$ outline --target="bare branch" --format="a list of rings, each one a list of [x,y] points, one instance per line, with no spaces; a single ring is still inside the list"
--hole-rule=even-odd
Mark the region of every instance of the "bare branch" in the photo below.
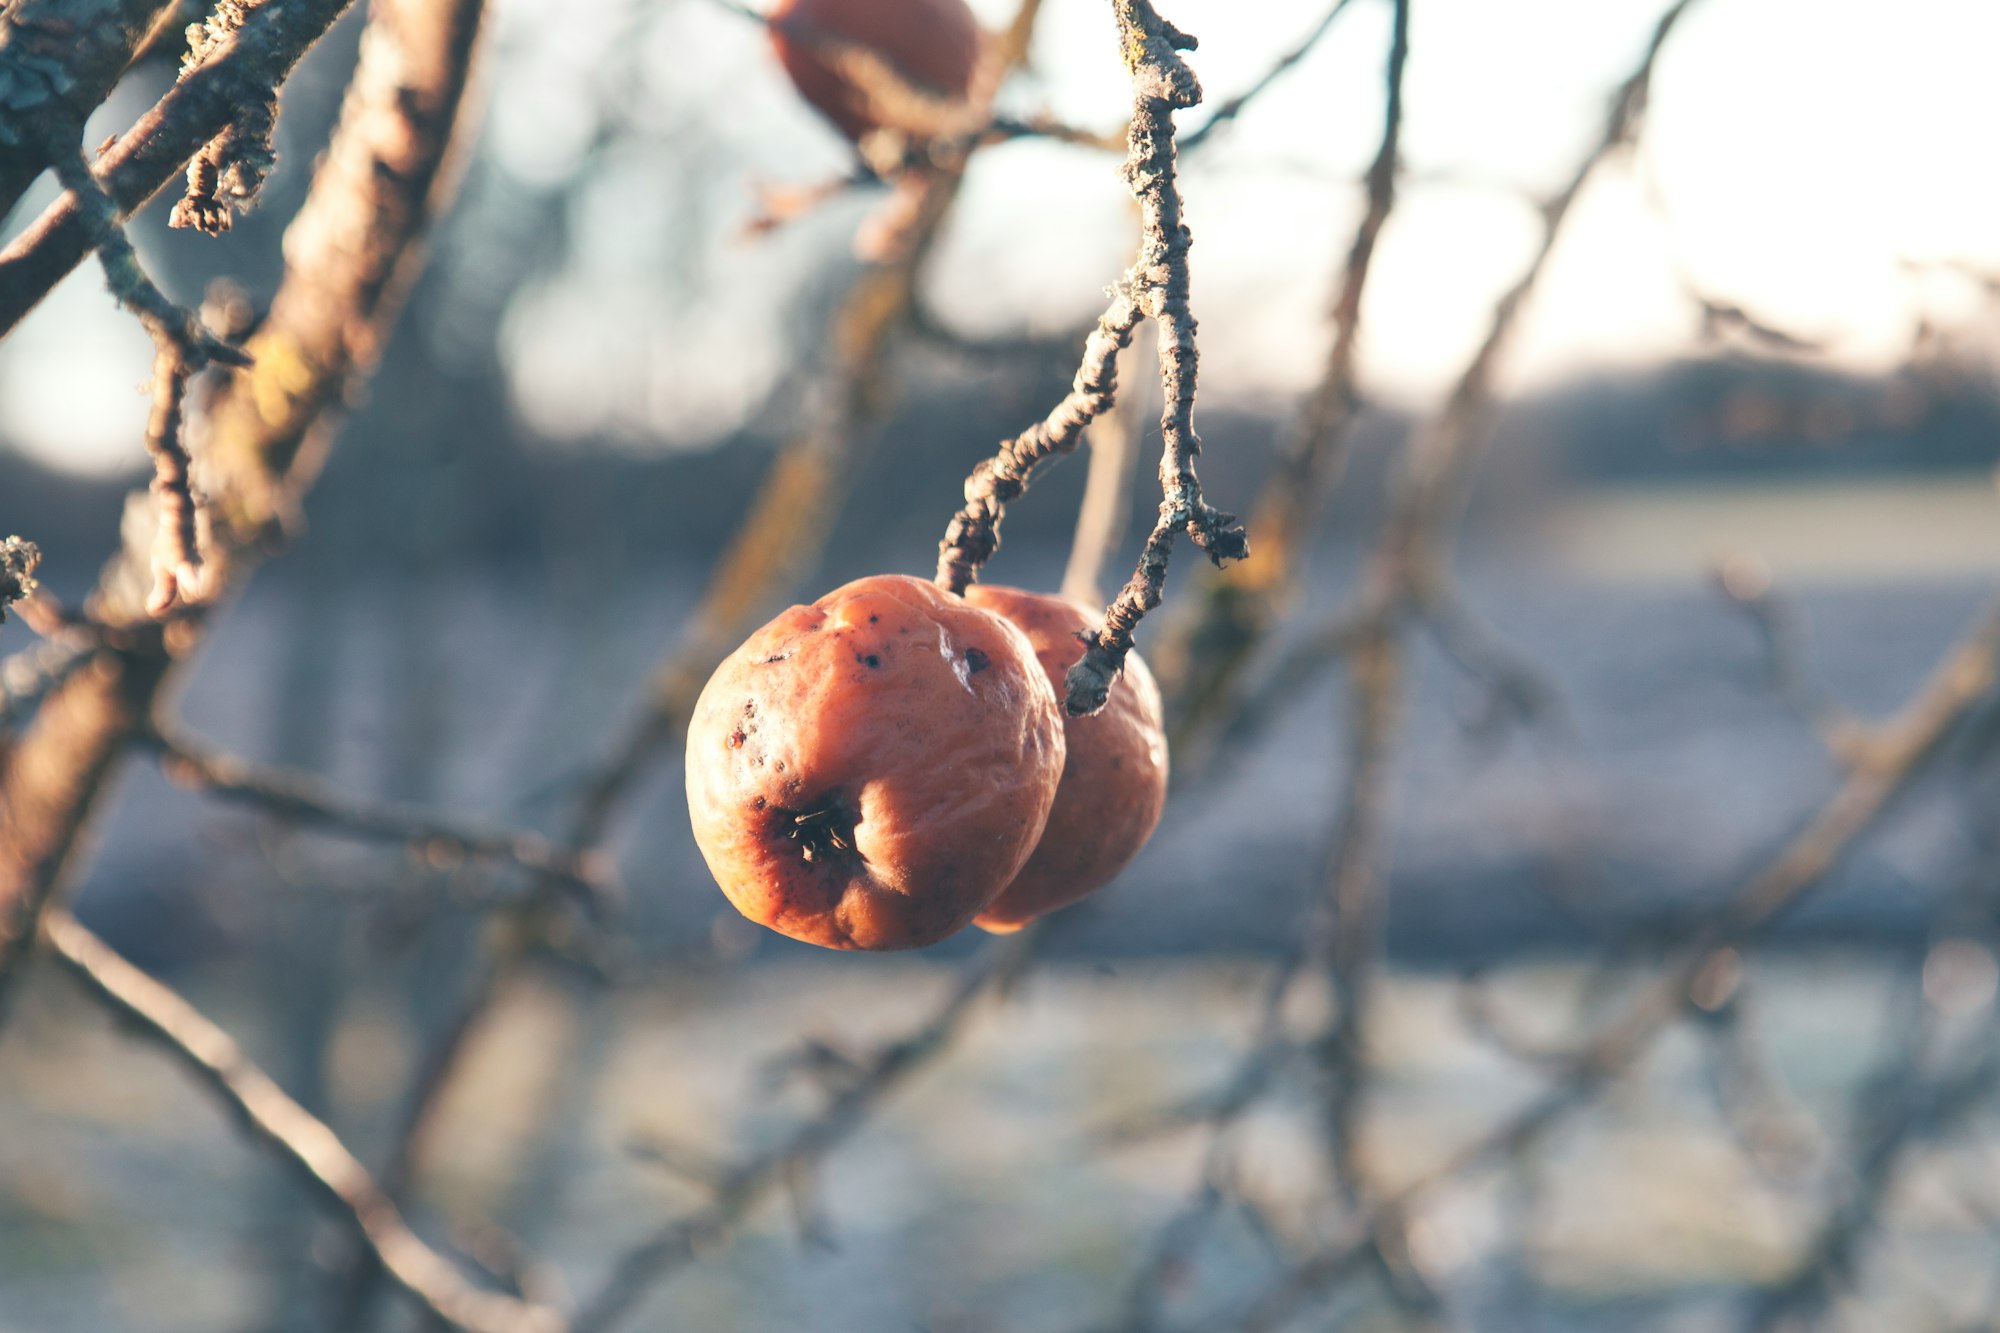
[[[1810,667],[1805,620],[1796,606],[1776,589],[1768,563],[1753,555],[1739,554],[1722,561],[1715,573],[1716,588],[1750,620],[1764,646],[1768,684],[1780,700],[1813,728],[1833,755],[1852,760],[1861,731],[1860,725],[1824,692]]]
[[[714,1181],[714,1199],[700,1210],[665,1227],[621,1257],[598,1292],[583,1304],[572,1324],[573,1333],[605,1333],[630,1315],[635,1304],[652,1286],[688,1264],[710,1242],[728,1233],[753,1206],[785,1187],[787,1181],[831,1152],[861,1125],[878,1104],[947,1048],[962,1030],[977,1001],[989,991],[1002,991],[1022,972],[1044,932],[1032,927],[990,944],[960,978],[941,1006],[907,1035],[887,1045],[859,1067],[819,1115],[802,1122],[776,1143],[729,1168]]]
[[[1249,559],[1207,580],[1191,612],[1174,625],[1160,655],[1162,671],[1177,705],[1176,742],[1180,746],[1228,715],[1237,683],[1256,649],[1293,599],[1307,556],[1306,545],[1329,488],[1344,471],[1352,427],[1359,409],[1356,375],[1362,302],[1380,234],[1394,208],[1404,107],[1403,84],[1408,54],[1409,0],[1397,0],[1385,70],[1382,135],[1366,176],[1366,202],[1330,303],[1333,334],[1322,373],[1291,428],[1281,463],[1265,485],[1249,527],[1257,533],[1257,552]]]
[[[212,361],[239,367],[250,365],[250,358],[241,350],[216,337],[203,326],[197,315],[169,300],[145,272],[123,230],[116,206],[87,166],[80,152],[73,152],[55,166],[58,178],[70,191],[86,227],[96,239],[101,264],[112,294],[145,325],[157,344],[170,343],[195,372]]]
[[[1232,122],[1257,98],[1310,53],[1348,6],[1351,0],[1335,0],[1328,11],[1297,45],[1284,53],[1255,81],[1244,90],[1221,103],[1206,122],[1180,138],[1179,149],[1183,155],[1195,151],[1220,129]]]
[[[962,595],[999,546],[999,527],[1007,503],[1025,492],[1033,471],[1050,457],[1070,452],[1081,442],[1085,428],[1113,405],[1116,396],[1118,355],[1129,343],[1142,314],[1128,275],[1119,282],[1112,300],[1087,339],[1083,358],[1069,394],[1038,424],[1004,444],[993,458],[981,462],[966,482],[966,506],[951,520],[940,549],[937,583]]]
[[[1103,602],[1102,576],[1105,567],[1125,537],[1143,412],[1139,393],[1129,392],[1091,426],[1088,436],[1090,449],[1086,485],[1060,590],[1065,597],[1087,604]],[[1143,340],[1131,355],[1138,357],[1145,355]]]
[[[1156,15],[1149,0],[1115,0],[1121,35],[1136,89],[1126,176],[1140,202],[1142,238],[1139,261],[1134,265],[1135,296],[1158,327],[1160,378],[1165,404],[1162,417],[1161,508],[1132,577],[1106,608],[1104,619],[1082,657],[1068,672],[1066,708],[1075,716],[1102,709],[1130,648],[1137,622],[1162,600],[1171,549],[1183,529],[1216,565],[1249,556],[1248,536],[1233,516],[1207,505],[1193,464],[1201,446],[1193,425],[1197,364],[1195,322],[1188,306],[1190,233],[1181,220],[1181,200],[1176,182],[1173,112],[1199,103],[1201,87],[1178,54],[1195,43]]]
[[[1470,611],[1452,588],[1428,590],[1420,594],[1418,609],[1421,621],[1446,655],[1473,679],[1484,684],[1489,694],[1489,715],[1499,713],[1526,723],[1562,718],[1561,693],[1536,665],[1513,651],[1500,637]]]
[[[624,729],[618,747],[582,784],[561,846],[580,856],[598,845],[652,763],[678,740],[700,689],[717,659],[734,647],[775,595],[794,582],[821,553],[865,445],[892,398],[892,353],[912,321],[918,283],[935,239],[955,204],[970,152],[944,155],[921,178],[922,195],[906,245],[891,257],[863,269],[829,324],[832,363],[805,426],[781,453],[715,570],[688,633],[651,674],[642,716]],[[456,1008],[420,1061],[400,1107],[391,1159],[383,1175],[392,1194],[399,1194],[418,1171],[422,1145],[443,1095],[456,1076],[464,1053],[503,985],[549,935],[555,919],[545,893],[534,893],[517,911],[504,943],[485,952]],[[989,50],[997,79],[1023,60],[1041,0],[1023,0],[1009,31]],[[353,1289],[364,1299],[366,1283],[357,1281]]]
[[[1672,31],[1694,0],[1674,0],[1656,23],[1640,63],[1614,94],[1601,136],[1574,169],[1568,182],[1541,206],[1542,240],[1526,269],[1494,307],[1485,338],[1455,384],[1444,407],[1413,442],[1410,472],[1403,482],[1391,527],[1398,535],[1398,560],[1405,568],[1398,581],[1406,588],[1419,589],[1442,585],[1449,556],[1450,521],[1458,511],[1478,452],[1490,433],[1500,368],[1516,337],[1526,303],[1539,282],[1578,197],[1601,164],[1631,146],[1642,124],[1657,58]]]
[[[1365,1026],[1372,1010],[1375,973],[1382,954],[1382,865],[1405,672],[1398,637],[1393,631],[1379,631],[1363,639],[1350,656],[1350,720],[1346,794],[1335,821],[1335,834],[1324,885],[1325,915],[1333,927],[1324,958],[1308,955],[1308,963],[1323,965],[1336,1003],[1333,1021],[1318,1045],[1325,1086],[1323,1104],[1327,1141],[1336,1182],[1350,1201],[1366,1197],[1370,1190],[1360,1168],[1359,1121],[1368,1078]]]
[[[105,100],[127,68],[165,6],[164,0],[16,0],[0,9],[0,218],[12,210],[35,178],[68,156],[79,142],[91,112]]]
[[[359,375],[371,368],[425,227],[445,194],[438,188],[483,12],[481,0],[377,0],[341,120],[304,204],[286,233],[287,276],[250,346],[258,364],[223,384],[209,412],[206,444],[219,590],[242,579],[317,472],[318,452],[299,458],[309,430],[325,427]],[[143,542],[131,540],[99,583],[95,614],[120,637],[95,670],[76,673],[42,705],[33,727],[0,760],[0,988],[33,938],[35,922],[76,855],[86,822],[128,746],[142,736],[176,660],[199,640],[194,620],[147,624],[151,533]],[[237,101],[273,86],[343,7],[347,0],[262,0],[247,7],[242,25],[104,158],[96,180],[121,210],[141,201],[223,124]],[[10,323],[98,240],[82,220],[88,201],[74,192],[0,257],[0,311]]]
[[[1355,619],[1397,620],[1407,608],[1428,616],[1448,648],[1477,647],[1466,663],[1484,674],[1504,706],[1517,711],[1548,696],[1545,686],[1494,642],[1451,594],[1451,530],[1498,407],[1498,372],[1517,335],[1524,310],[1553,253],[1576,200],[1599,166],[1632,145],[1642,123],[1656,62],[1666,40],[1693,0],[1675,0],[1657,21],[1641,61],[1614,94],[1601,135],[1574,168],[1566,184],[1541,205],[1542,241],[1527,267],[1493,308],[1485,338],[1461,372],[1440,412],[1418,431],[1372,559],[1359,609],[1337,615],[1328,628],[1334,633]],[[1226,646],[1206,675],[1190,682],[1205,694],[1204,711],[1212,715],[1272,613],[1269,605],[1225,595],[1205,616],[1204,627]],[[1295,682],[1310,678],[1312,662],[1298,661],[1306,670],[1288,674]],[[1169,663],[1174,678],[1184,674]]]
[[[398,842],[434,864],[467,861],[502,862],[543,877],[571,891],[585,905],[597,911],[615,892],[598,857],[559,850],[549,839],[532,832],[498,829],[452,820],[401,805],[344,798],[313,776],[249,762],[203,746],[181,736],[154,730],[140,740],[158,753],[164,773],[176,782],[222,800],[252,806],[271,816],[352,836]]]
[[[46,641],[0,660],[0,729],[11,728],[31,712],[45,697],[91,660],[98,646],[87,640],[62,639]]]
[[[1050,458],[1074,450],[1085,428],[1115,402],[1118,357],[1143,317],[1158,325],[1160,377],[1164,396],[1161,518],[1148,538],[1133,577],[1108,608],[1084,655],[1069,671],[1067,709],[1077,716],[1100,710],[1132,644],[1132,630],[1161,599],[1171,547],[1183,529],[1218,563],[1247,555],[1247,538],[1232,517],[1205,504],[1193,462],[1200,449],[1192,421],[1197,359],[1194,322],[1188,308],[1187,232],[1175,177],[1174,112],[1199,104],[1201,87],[1178,53],[1194,43],[1158,16],[1148,0],[1116,0],[1120,37],[1135,92],[1124,174],[1141,209],[1139,256],[1113,289],[1112,300],[1089,339],[1071,391],[1045,418],[978,466],[965,485],[966,504],[951,521],[941,545],[936,582],[953,593],[963,593],[999,546],[998,529],[1007,503],[1024,493],[1035,470]]]
[[[153,402],[146,435],[146,446],[155,468],[151,489],[157,506],[156,530],[151,559],[153,582],[145,607],[150,614],[161,616],[178,605],[198,603],[205,591],[199,531],[200,503],[193,486],[190,457],[183,439],[184,403],[192,368],[180,348],[170,341],[162,341],[155,356]]]
[[[1250,1308],[1217,1328],[1266,1330],[1278,1327],[1313,1296],[1360,1267],[1383,1237],[1401,1229],[1414,1202],[1440,1185],[1526,1150],[1635,1065],[1696,998],[1716,954],[1739,945],[1807,897],[1908,788],[1924,773],[1962,722],[1993,699],[2000,680],[2000,602],[1981,615],[1902,710],[1882,728],[1883,760],[1879,765],[1856,769],[1772,860],[1736,892],[1689,944],[1674,954],[1664,978],[1569,1059],[1566,1071],[1547,1091],[1395,1195],[1361,1212],[1353,1227],[1355,1238],[1311,1257],[1265,1292]]]
[[[1803,1326],[1794,1321],[1814,1318],[1854,1272],[1867,1237],[1874,1229],[1884,1200],[1899,1178],[1918,1137],[1937,1133],[1990,1106],[1992,1094],[2000,1082],[2000,1054],[1989,1048],[1979,1057],[1929,1075],[1898,1060],[1899,1081],[1887,1088],[1889,1103],[1858,1147],[1853,1164],[1853,1178],[1834,1200],[1801,1258],[1785,1274],[1761,1290],[1744,1325],[1751,1333],[1763,1333]]]
[[[232,1038],[166,986],[137,969],[66,912],[54,908],[44,918],[43,930],[49,949],[66,965],[92,999],[166,1048],[200,1082],[235,1111],[250,1134],[279,1155],[312,1190],[345,1214],[400,1287],[451,1327],[474,1333],[560,1333],[564,1322],[555,1312],[472,1286],[455,1267],[420,1239],[360,1162],[324,1123],[312,1116],[245,1055]]]
[[[115,204],[114,221],[136,212],[205,145],[236,122],[239,107],[265,98],[282,85],[296,63],[350,4],[349,0],[245,0],[242,23],[100,157],[93,172],[103,193]],[[103,239],[102,219],[93,219],[73,187],[0,252],[0,335],[4,335]]]
[[[157,618],[179,605],[200,603],[206,591],[200,537],[201,503],[193,487],[190,456],[183,438],[184,403],[190,379],[213,361],[238,368],[250,364],[247,354],[210,333],[195,314],[169,301],[145,272],[116,215],[116,210],[79,154],[73,154],[56,169],[59,178],[77,200],[91,232],[99,236],[98,255],[114,296],[141,321],[155,343],[153,400],[145,442],[155,470],[152,485],[157,527],[150,558],[152,580],[145,611]]]

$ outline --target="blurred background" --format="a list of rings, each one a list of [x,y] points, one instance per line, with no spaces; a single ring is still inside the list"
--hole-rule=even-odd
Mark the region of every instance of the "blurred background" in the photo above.
[[[1258,648],[1257,706],[1181,754],[1166,822],[1119,882],[1056,920],[1030,966],[890,1099],[639,1306],[633,1327],[951,1331],[1235,1327],[1403,1190],[1554,1089],[1564,1117],[1427,1186],[1350,1274],[1320,1277],[1274,1328],[1992,1328],[2000,1226],[1995,935],[2000,919],[2000,785],[1990,696],[1768,932],[1727,957],[1647,1053],[1596,1077],[1571,1058],[1869,765],[1868,729],[1923,689],[2000,581],[2000,181],[1984,166],[2000,111],[2000,10],[1956,1],[1700,0],[1664,39],[1635,139],[1588,172],[1509,331],[1468,509],[1455,523],[1455,604],[1481,629],[1409,635],[1376,863],[1386,963],[1370,974],[1362,1075],[1308,1048],[1359,1002],[1338,969],[1266,997],[1320,900],[1354,806],[1356,719],[1323,632],[1365,586],[1413,439],[1435,426],[1662,18],[1658,0],[1414,0],[1396,187],[1360,309],[1351,460],[1289,570],[1297,590]],[[338,791],[552,833],[645,715],[648,677],[688,641],[712,573],[776,459],[827,423],[848,367],[836,322],[867,273],[851,242],[886,191],[859,185],[761,232],[769,191],[841,177],[853,151],[792,92],[759,24],[710,0],[601,0],[549,10],[498,4],[456,206],[290,545],[219,617],[175,704],[190,733],[234,754],[319,775]],[[600,845],[623,891],[603,963],[558,956],[506,972],[423,1136],[407,1194],[420,1227],[472,1257],[516,1245],[586,1292],[628,1245],[713,1196],[715,1166],[753,1159],[840,1091],[837,1070],[921,1024],[981,947],[975,932],[909,957],[830,956],[743,923],[715,889],[688,834],[677,745],[653,757]],[[74,894],[76,913],[127,956],[182,990],[370,1163],[398,1152],[399,1108],[511,921],[481,908],[498,871],[310,829],[175,787],[143,756],[121,776]],[[130,1044],[42,967],[0,1036],[0,1331],[418,1328],[394,1297],[354,1300],[352,1243],[157,1054]],[[838,454],[852,481],[782,603],[872,571],[926,573],[967,471],[1058,401],[1136,230],[1116,151],[1032,134],[978,150]],[[1391,0],[1358,0],[1182,163],[1201,351],[1202,478],[1214,504],[1251,515],[1327,365],[1332,307],[1383,131]],[[116,543],[125,494],[145,479],[147,336],[83,267],[0,346],[0,530],[39,542],[48,589],[80,601]],[[141,218],[134,240],[163,288],[261,309],[355,55],[359,11],[316,47],[287,88],[265,202],[220,242]],[[1118,136],[1131,101],[1107,4],[1048,0],[1000,111]],[[1322,24],[1322,0],[1178,2],[1211,107],[1251,87]],[[1088,466],[1080,455],[1011,507],[992,580],[1045,589],[1064,578]],[[1155,509],[1158,388],[1129,360],[1138,426],[1104,585],[1122,582]],[[1139,645],[1169,676],[1215,582],[1186,544]],[[171,63],[133,71],[85,136],[122,130],[169,85]],[[1367,1090],[1348,1127],[1327,1130],[1328,1078]],[[14,235],[55,195],[46,180],[6,222]]]

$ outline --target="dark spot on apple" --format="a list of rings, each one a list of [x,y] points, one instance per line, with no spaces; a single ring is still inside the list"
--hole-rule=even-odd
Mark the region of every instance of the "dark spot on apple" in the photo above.
[[[986,669],[990,666],[990,658],[986,653],[976,647],[968,647],[965,652],[965,659],[970,673],[975,674]]]
[[[738,727],[727,740],[728,748],[735,749],[740,748],[747,738],[745,731]]]
[[[792,816],[791,826],[785,833],[799,847],[803,860],[810,864],[830,859],[854,857],[854,834],[859,815],[835,801],[828,801],[814,809],[802,812],[780,811]]]

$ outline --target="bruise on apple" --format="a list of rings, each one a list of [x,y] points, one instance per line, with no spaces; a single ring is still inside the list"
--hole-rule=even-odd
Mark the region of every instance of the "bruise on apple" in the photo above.
[[[1016,874],[1037,845],[1060,779],[1065,749],[1059,705],[1026,637],[1006,621],[909,576],[875,576],[778,615],[718,668],[696,705],[688,734],[687,793],[697,843],[723,891],[743,914],[794,938],[834,948],[880,950],[928,945],[964,927]]]
[[[1148,668],[1135,652],[1130,654],[1103,710],[1089,717],[1064,716],[1067,763],[1040,843],[1018,875],[975,919],[975,924],[993,933],[1008,933],[1049,912],[1079,900],[1116,877],[1146,843],[1161,817],[1167,791],[1168,759],[1160,692]],[[1095,628],[1093,614],[1061,598],[1002,586],[976,583],[966,591],[967,600],[1006,618],[1026,634],[1054,691],[1060,696],[1068,670],[1086,651],[1078,634]]]

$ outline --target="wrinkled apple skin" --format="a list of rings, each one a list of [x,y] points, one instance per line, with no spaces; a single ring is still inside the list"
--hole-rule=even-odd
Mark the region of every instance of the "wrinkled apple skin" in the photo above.
[[[787,35],[781,20],[790,19],[807,28],[874,49],[908,82],[948,99],[966,97],[979,62],[983,39],[978,22],[963,0],[783,0],[770,11],[772,44],[798,92],[853,142],[879,127],[915,131],[922,127],[880,124],[867,96],[853,85],[804,38]]]
[[[1130,654],[1103,710],[1089,717],[1065,717],[1067,763],[1040,843],[1022,871],[974,921],[993,933],[1010,933],[1042,915],[1076,901],[1115,878],[1145,844],[1161,817],[1168,785],[1168,757],[1160,692],[1149,670],[1136,652]],[[1067,671],[1086,651],[1077,634],[1095,627],[1093,616],[1062,598],[1002,586],[974,584],[966,599],[1011,621],[1027,634],[1053,690],[1061,696]]]
[[[1042,833],[1066,757],[1060,705],[1025,636],[1009,622],[910,576],[866,577],[779,615],[718,667],[695,706],[686,743],[687,793],[696,841],[722,890],[743,915],[791,937],[833,949],[885,950],[926,946],[964,927],[1024,866]]]

